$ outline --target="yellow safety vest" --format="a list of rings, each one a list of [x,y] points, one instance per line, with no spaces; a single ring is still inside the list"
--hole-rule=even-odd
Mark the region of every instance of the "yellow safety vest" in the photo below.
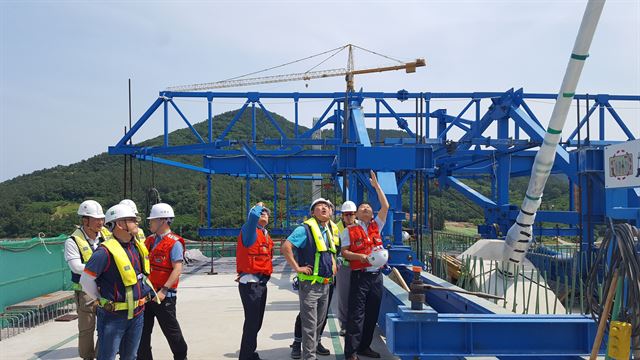
[[[308,275],[303,273],[298,273],[298,278],[301,280],[308,280],[314,283],[318,282],[323,283],[329,283],[332,279],[319,276],[319,266],[321,253],[329,251],[333,254],[336,254],[336,247],[339,241],[339,233],[336,224],[331,221],[330,220],[328,225],[330,230],[327,233],[329,245],[330,245],[328,250],[318,223],[315,218],[312,217],[303,222],[309,226],[316,248],[313,271],[312,275]],[[331,258],[335,261],[334,257]]]
[[[143,244],[145,243],[146,237],[143,230],[139,228],[138,231],[138,232],[135,237],[137,241],[142,243]]]
[[[78,248],[81,256],[81,261],[84,265],[88,262],[93,253],[93,249],[86,238],[82,230],[78,227],[70,236],[73,240]],[[71,290],[81,291],[83,290],[81,284],[74,282],[72,277]],[[101,233],[98,235],[102,235]]]
[[[114,306],[114,310],[128,310],[128,319],[133,318],[133,312],[137,305],[133,299],[133,286],[137,284],[138,278],[133,266],[124,249],[116,239],[113,238],[102,243],[112,256],[126,290],[125,303],[117,302],[109,303]],[[149,286],[148,280],[146,277],[150,272],[150,266],[147,248],[143,244],[136,240],[133,241],[141,257],[142,271],[146,281]],[[110,301],[105,299],[101,298],[99,303],[103,306]],[[154,286],[150,286],[152,290]]]
[[[77,228],[70,236],[74,241],[78,248],[81,255],[81,260],[83,264],[87,262],[90,258],[93,253],[93,249],[92,248],[81,229]]]
[[[340,250],[342,249],[338,249],[338,260],[341,260],[344,267],[345,266],[349,266],[349,261],[345,258],[340,255]],[[336,227],[338,228],[338,232],[341,233],[342,233],[345,228],[342,220],[341,220],[337,223]],[[341,247],[341,243],[339,238],[337,239],[339,240],[336,244],[337,246]]]
[[[112,234],[106,227],[102,227],[100,231],[100,233],[105,241],[114,239],[113,235]]]

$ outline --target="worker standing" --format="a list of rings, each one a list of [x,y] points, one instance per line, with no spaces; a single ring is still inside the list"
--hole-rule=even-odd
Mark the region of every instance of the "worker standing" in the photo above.
[[[294,342],[290,345],[291,351],[290,357],[293,359],[300,359],[302,355],[302,348],[301,344],[302,340],[301,318],[300,311],[296,317],[294,328]],[[335,281],[331,281],[329,289],[328,304],[325,319],[322,324],[317,340],[316,355],[327,356],[331,354],[330,350],[323,346],[321,342],[321,335],[324,331],[328,319],[328,315],[335,288]],[[330,208],[330,219],[333,218],[334,212],[334,205],[328,200],[326,200]],[[334,236],[333,239],[336,247],[336,251],[340,250],[339,241],[339,236]],[[328,221],[332,229],[338,229],[338,235],[340,227],[331,220]]]
[[[327,312],[330,285],[337,270],[335,257],[336,249],[334,238],[339,235],[337,227],[330,225],[331,213],[331,203],[322,197],[313,201],[310,207],[312,217],[304,221],[303,225],[297,227],[282,245],[282,253],[292,269],[298,273],[302,340],[302,356],[304,360],[316,359],[316,350]],[[296,256],[292,253],[295,246]]]
[[[373,358],[380,358],[380,354],[372,350],[370,346],[372,341],[381,303],[383,286],[382,277],[380,266],[386,264],[386,257],[383,264],[372,264],[372,256],[377,250],[388,255],[382,247],[383,244],[380,233],[385,224],[389,206],[387,199],[378,182],[375,173],[370,171],[370,181],[377,194],[381,207],[377,216],[373,219],[373,211],[370,204],[364,202],[358,206],[356,223],[347,227],[341,234],[342,255],[350,261],[351,271],[351,278],[349,298],[347,332],[345,338],[345,359],[350,360],[358,359],[357,354]]]
[[[238,276],[237,280],[239,292],[241,298],[245,316],[239,356],[239,360],[261,360],[256,350],[257,346],[257,336],[262,326],[266,304],[267,294],[267,284],[273,271],[272,263],[273,253],[273,242],[266,229],[269,219],[270,211],[260,201],[250,210],[246,222],[243,226],[237,241],[236,264]]]
[[[147,303],[144,314],[144,324],[138,354],[138,359],[145,360],[152,360],[151,336],[156,318],[172,352],[174,360],[182,360],[187,358],[187,345],[182,333],[176,314],[177,290],[180,276],[182,272],[185,248],[184,238],[172,232],[170,227],[175,217],[173,209],[169,204],[163,203],[154,204],[148,217],[151,234],[146,240],[145,245],[148,251],[151,268],[149,278],[157,295],[158,303]]]
[[[83,289],[91,299],[98,302],[97,317],[97,326],[99,343],[97,360],[112,360],[118,352],[122,360],[135,359],[142,332],[144,307],[145,303],[150,300],[152,290],[146,278],[150,271],[148,253],[144,245],[134,240],[138,230],[136,215],[127,205],[118,204],[107,210],[105,221],[114,238],[105,241],[96,250],[86,264],[80,280]]]
[[[134,201],[130,199],[124,199],[119,203],[129,207],[133,210],[137,217],[138,223],[141,221],[137,207]],[[136,240],[144,243],[146,241],[146,237],[142,228],[138,227],[138,232],[136,236]]]
[[[96,314],[95,307],[86,304],[92,300],[82,289],[79,281],[86,264],[100,243],[105,240],[101,233],[104,223],[105,216],[101,205],[93,200],[86,200],[80,204],[77,213],[81,220],[81,226],[77,228],[64,243],[64,256],[71,271],[71,281],[78,317],[78,354],[83,359],[95,359],[94,335],[96,324]]]
[[[341,253],[338,254],[337,263],[338,271],[336,275],[337,306],[338,308],[338,318],[341,328],[339,334],[341,336],[345,336],[347,327],[348,313],[348,306],[350,283],[351,269],[349,265],[349,261],[344,258]],[[357,210],[356,205],[353,201],[345,201],[341,207],[341,219],[337,225],[339,232],[342,233],[346,227],[355,223]],[[340,245],[341,250],[342,245]]]

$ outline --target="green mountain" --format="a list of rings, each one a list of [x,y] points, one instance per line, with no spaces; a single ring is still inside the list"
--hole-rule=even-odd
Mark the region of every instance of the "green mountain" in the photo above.
[[[0,183],[0,238],[34,237],[41,232],[51,236],[69,232],[78,221],[76,213],[78,204],[87,199],[94,199],[101,203],[105,210],[123,198],[123,156],[110,156],[106,152],[74,164],[41,170]],[[155,187],[162,201],[172,204],[177,214],[174,228],[189,238],[197,238],[197,227],[204,225],[206,210],[206,183],[204,175],[176,168],[139,161],[133,161],[133,193],[126,196],[136,202],[141,213],[146,214],[155,196],[149,190]],[[212,223],[214,227],[239,227],[245,216],[244,195],[244,180],[224,175],[213,175]],[[432,204],[439,224],[445,220],[482,222],[482,213],[480,209],[453,191],[434,188]],[[568,201],[560,196],[566,193],[566,180],[559,178],[551,178],[545,192],[545,200],[554,205],[555,209],[566,209]],[[306,207],[309,201],[310,183],[292,181],[290,188],[290,204],[294,207]],[[272,206],[273,186],[270,181],[258,180],[251,183],[251,204],[265,199],[268,206]],[[262,112],[257,112],[257,143],[266,138],[276,138],[280,135],[269,122]],[[249,139],[251,133],[249,112],[245,112],[227,137],[231,139]],[[189,128],[173,131],[169,136],[170,145],[194,144],[195,138]],[[237,113],[233,111],[218,115],[214,118],[213,136],[218,136]],[[512,202],[519,203],[523,196],[528,178],[512,180]],[[464,180],[486,196],[490,194],[489,180]],[[293,136],[293,123],[272,112],[272,116],[288,136]],[[279,207],[278,211],[279,223],[284,219],[284,181],[278,181]],[[201,166],[201,156],[181,156],[169,158]],[[323,188],[323,196],[341,202],[331,184]],[[207,138],[208,130],[206,121],[194,125],[201,136]],[[392,130],[383,130],[382,138],[401,137],[403,132]],[[162,144],[162,135],[140,144],[146,146]],[[408,195],[403,206],[408,211]],[[309,129],[300,126],[301,133]],[[373,139],[373,129],[369,134]]]

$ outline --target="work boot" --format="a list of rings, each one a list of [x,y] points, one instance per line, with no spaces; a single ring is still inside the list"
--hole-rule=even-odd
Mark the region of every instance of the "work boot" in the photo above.
[[[357,354],[371,358],[381,358],[380,354],[377,352],[376,352],[369,347],[368,349],[362,350],[357,351]]]
[[[330,355],[330,350],[326,348],[319,342],[317,345],[316,350],[316,354],[323,356],[327,356]]]
[[[298,342],[294,341],[292,345],[289,346],[292,348],[291,353],[291,355],[290,355],[292,359],[300,359],[302,354],[301,353],[301,342]]]

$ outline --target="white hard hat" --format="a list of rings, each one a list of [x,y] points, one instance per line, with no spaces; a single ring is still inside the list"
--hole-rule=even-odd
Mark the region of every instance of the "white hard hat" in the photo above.
[[[374,249],[371,254],[367,256],[367,259],[371,266],[378,268],[384,266],[388,261],[388,250],[385,249],[381,247],[377,247],[379,248]]]
[[[135,202],[129,199],[123,199],[119,204],[125,205],[130,207],[134,212],[137,215],[139,213],[136,205]]]
[[[82,202],[79,207],[77,213],[80,216],[85,216],[94,218],[101,219],[105,218],[102,207],[97,201],[93,200],[87,200]]]
[[[136,218],[136,215],[130,207],[126,205],[121,204],[117,204],[108,209],[106,215],[105,222],[108,224],[114,222],[115,220],[127,218]]]
[[[313,212],[313,209],[316,204],[320,203],[324,203],[331,208],[332,207],[333,207],[332,203],[328,200],[321,197],[317,199],[312,202],[310,208],[310,212]]]
[[[342,204],[341,208],[341,212],[356,212],[357,210],[356,204],[352,201],[346,201]]]
[[[402,240],[404,241],[408,241],[410,238],[410,234],[406,231],[402,231]]]
[[[172,208],[169,204],[163,203],[159,203],[154,205],[151,209],[150,214],[147,218],[148,219],[167,218],[173,218],[175,217],[174,212]]]

